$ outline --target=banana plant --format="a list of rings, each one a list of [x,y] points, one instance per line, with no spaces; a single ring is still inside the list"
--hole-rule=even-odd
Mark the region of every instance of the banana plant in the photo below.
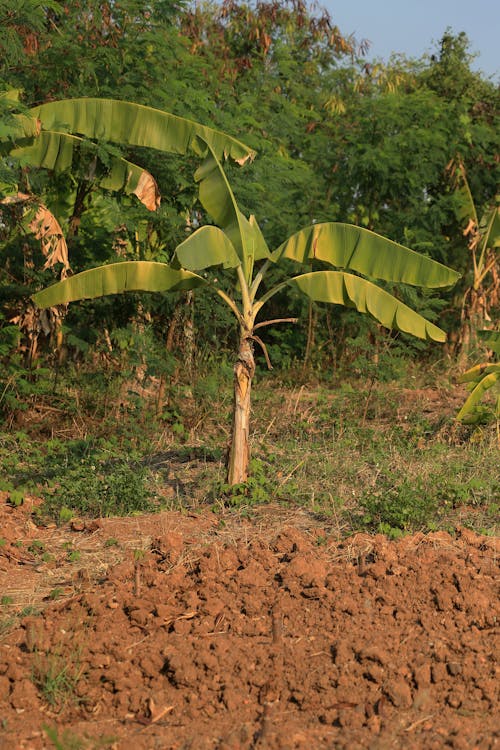
[[[460,335],[462,347],[465,353],[474,343],[475,332],[483,326],[491,323],[491,314],[500,303],[500,195],[494,195],[483,212],[479,213],[471,191],[465,166],[458,157],[448,167],[455,193],[456,215],[463,228],[463,236],[467,238],[467,242],[470,253],[470,270],[467,275],[468,285],[462,300],[462,323]]]
[[[260,345],[267,354],[257,332],[261,327],[297,319],[257,320],[268,302],[285,287],[295,287],[314,301],[344,305],[369,314],[388,328],[397,328],[420,338],[444,342],[446,333],[376,284],[376,280],[430,287],[449,286],[458,279],[459,274],[443,265],[370,231],[343,223],[323,223],[304,228],[271,252],[254,216],[247,217],[241,212],[214,148],[208,143],[208,155],[194,176],[199,184],[199,199],[216,224],[202,226],[176,248],[170,264],[138,262],[117,263],[86,271],[35,294],[32,299],[41,307],[131,290],[139,291],[169,291],[199,287],[209,288],[232,310],[239,328],[239,345],[234,371],[234,401],[232,433],[228,464],[228,485],[242,484],[247,480],[250,454],[249,430],[252,380],[255,372],[254,343]],[[283,267],[283,280],[267,289],[264,285],[267,272],[287,259],[301,265],[315,261],[325,264],[327,268],[289,276]],[[217,265],[233,277],[233,293],[223,290],[216,280],[199,273]]]
[[[471,392],[457,415],[457,420],[469,423],[476,423],[483,415],[485,410],[480,407],[479,403],[489,389],[494,388],[498,391],[495,402],[494,413],[498,423],[500,419],[500,361],[479,364],[469,369],[458,378],[459,382],[466,383],[468,388]],[[484,340],[484,344],[500,359],[500,332],[484,330],[477,333]]]

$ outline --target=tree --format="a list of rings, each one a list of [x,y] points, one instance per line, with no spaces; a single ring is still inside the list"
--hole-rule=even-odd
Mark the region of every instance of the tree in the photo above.
[[[214,147],[206,141],[208,154],[195,176],[198,183],[200,201],[217,225],[204,225],[177,247],[170,264],[139,261],[116,263],[85,271],[33,295],[36,304],[43,307],[133,290],[163,292],[202,287],[211,289],[226,303],[234,314],[239,327],[239,346],[234,372],[234,403],[232,435],[228,465],[228,482],[232,485],[246,481],[250,457],[249,434],[251,387],[255,371],[254,342],[264,347],[256,332],[259,328],[290,319],[256,321],[265,304],[288,286],[300,291],[313,300],[351,307],[363,313],[369,313],[386,327],[398,329],[424,339],[444,341],[447,334],[369,279],[431,287],[451,285],[459,275],[441,264],[369,231],[347,224],[323,223],[301,230],[271,252],[254,216],[246,218],[240,210]],[[327,264],[329,270],[315,270],[297,275],[288,274],[284,264],[287,259],[296,263]],[[269,288],[257,299],[259,289],[270,269],[281,264],[283,268],[283,279]],[[205,270],[220,265],[232,278],[232,287],[227,290]]]

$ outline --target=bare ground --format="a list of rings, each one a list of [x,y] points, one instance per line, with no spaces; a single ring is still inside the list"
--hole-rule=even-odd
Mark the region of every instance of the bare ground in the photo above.
[[[496,748],[500,746],[497,655],[499,646],[498,541],[461,528],[455,538],[444,532],[409,536],[397,541],[361,534],[340,541],[331,528],[305,511],[288,511],[272,506],[255,513],[251,519],[175,513],[85,523],[77,521],[65,528],[38,528],[31,522],[29,503],[16,509],[0,501],[3,545],[0,549],[0,590],[3,597],[0,650],[0,748],[107,748],[143,750],[295,748],[384,749],[389,748]]]

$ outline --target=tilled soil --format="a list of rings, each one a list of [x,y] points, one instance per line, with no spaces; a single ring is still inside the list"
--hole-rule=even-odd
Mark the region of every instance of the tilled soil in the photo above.
[[[1,590],[15,593],[21,576],[33,581],[42,574],[46,583],[32,584],[33,600],[45,598],[42,610],[17,621],[0,642],[0,747],[39,749],[57,747],[150,750],[230,750],[317,748],[384,750],[388,748],[475,748],[482,750],[500,747],[498,675],[499,618],[497,541],[462,529],[455,539],[443,532],[416,535],[392,542],[381,536],[358,535],[338,542],[324,527],[300,514],[276,515],[273,523],[242,521],[219,524],[212,514],[189,517],[173,513],[144,518],[101,522],[97,527],[74,527],[86,563],[71,575],[67,563],[38,568],[15,547],[11,515],[11,537],[0,553]],[[46,593],[59,578],[67,584],[61,599],[52,601]],[[63,548],[59,530],[45,531],[54,548]],[[25,528],[25,533],[40,536],[40,531]]]

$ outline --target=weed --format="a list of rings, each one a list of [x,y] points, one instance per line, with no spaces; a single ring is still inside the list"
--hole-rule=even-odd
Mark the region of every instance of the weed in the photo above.
[[[61,524],[63,524],[70,521],[74,516],[74,511],[64,506],[60,509],[59,513],[59,517],[58,519]]]
[[[0,639],[8,634],[12,629],[15,625],[17,621],[15,616],[11,615],[0,619]]]
[[[36,556],[41,556],[45,551],[45,546],[43,542],[39,540],[35,540],[29,545],[28,550],[29,552]]]
[[[110,749],[116,745],[117,737],[103,737],[96,739],[86,739],[80,737],[67,729],[63,730],[61,735],[59,735],[58,728],[54,727],[43,726],[43,729],[47,736],[54,746],[55,750],[103,750]]]
[[[40,692],[45,700],[52,708],[61,709],[69,702],[75,700],[75,690],[81,676],[81,671],[78,658],[73,657],[69,659],[58,654],[38,654],[35,657],[32,669],[32,681]]]
[[[115,546],[119,546],[119,543],[117,539],[115,538],[107,538],[104,543],[104,547],[108,548],[111,547]]]
[[[142,467],[134,467],[124,462],[119,462],[108,466],[104,465],[98,466],[84,464],[70,471],[60,479],[56,488],[50,492],[45,492],[43,510],[48,515],[60,521],[62,508],[70,509],[83,516],[100,517],[115,515],[129,515],[136,511],[142,512],[151,511],[156,507],[146,486],[146,470]]]
[[[60,598],[63,594],[64,593],[63,589],[59,588],[55,588],[49,593],[48,598],[51,600],[56,600]]]
[[[63,730],[63,731],[60,737],[57,728],[44,726],[43,728],[49,740],[53,743],[55,750],[84,750],[85,744],[82,739],[68,730]]]
[[[266,466],[262,460],[254,458],[250,462],[250,474],[246,482],[230,486],[226,484],[222,484],[220,488],[225,497],[223,502],[230,507],[238,508],[244,505],[252,505],[265,503],[271,501],[277,484],[270,479],[266,470]]]
[[[0,599],[0,605],[6,606],[12,604],[13,602],[14,601],[12,597],[7,595],[3,595]]]

